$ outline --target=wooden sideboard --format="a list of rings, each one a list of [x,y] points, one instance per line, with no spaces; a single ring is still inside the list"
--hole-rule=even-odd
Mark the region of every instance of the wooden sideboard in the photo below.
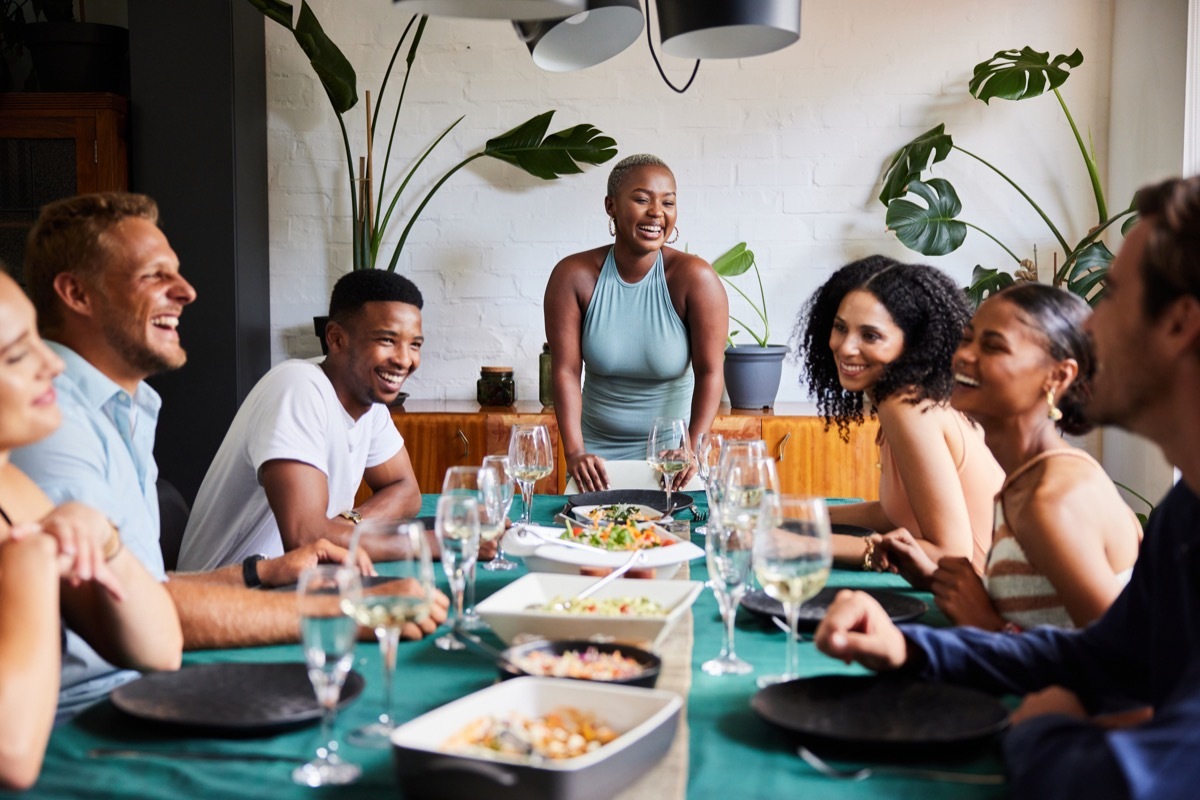
[[[869,420],[851,433],[850,442],[843,442],[834,427],[827,431],[808,403],[779,404],[773,411],[745,410],[721,407],[712,429],[728,438],[747,439],[762,438],[777,461],[782,487],[784,492],[878,499],[878,469],[877,422]],[[392,417],[409,450],[419,484],[423,492],[439,492],[445,470],[451,466],[480,464],[484,455],[506,453],[510,428],[521,423],[547,425],[558,452],[554,472],[535,486],[537,493],[562,493],[566,480],[557,424],[553,411],[535,402],[520,402],[510,407],[482,407],[473,401],[433,401],[408,399],[404,407],[393,410]]]

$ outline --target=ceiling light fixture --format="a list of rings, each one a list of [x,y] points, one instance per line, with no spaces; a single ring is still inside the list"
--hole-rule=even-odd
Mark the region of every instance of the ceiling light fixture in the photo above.
[[[757,56],[776,51],[794,43],[800,38],[801,0],[722,0],[718,2],[702,2],[698,0],[658,0],[657,5],[662,51],[673,57],[703,59],[732,59]]]
[[[394,0],[395,4],[408,13],[429,15],[512,20],[529,20],[567,17],[585,10],[585,0]]]
[[[575,71],[597,65],[615,56],[635,42],[643,27],[643,18],[639,0],[586,0],[586,10],[567,18],[547,20],[514,20],[513,24],[519,36],[527,45],[535,64],[542,69],[553,72]]]

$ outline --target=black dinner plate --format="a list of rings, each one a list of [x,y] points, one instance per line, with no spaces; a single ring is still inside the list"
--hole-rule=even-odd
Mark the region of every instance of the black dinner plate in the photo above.
[[[927,604],[918,598],[888,590],[872,589],[861,589],[876,599],[894,622],[910,621],[919,617],[928,610]],[[820,622],[839,591],[845,587],[825,587],[812,598],[799,607],[798,630],[814,630]],[[741,605],[753,613],[763,616],[773,616],[784,620],[785,614],[781,603],[761,589],[747,593],[742,599]]]
[[[121,712],[143,720],[216,735],[240,736],[273,732],[317,721],[322,715],[305,664],[294,662],[269,662],[265,663],[219,663],[185,667],[177,671],[153,673],[117,688],[109,695],[113,703]],[[338,707],[346,706],[361,694],[366,681],[352,670],[346,677]]]
[[[668,507],[665,491],[640,489],[626,489],[579,493],[568,496],[564,513],[568,513],[577,506],[625,504],[636,504],[650,507],[664,513]],[[671,499],[675,512],[691,508],[694,504],[694,500],[689,494],[682,492],[673,492]]]
[[[843,523],[835,523],[831,525],[831,533],[838,534],[856,536],[868,536],[874,534],[874,530],[867,527]]]
[[[826,675],[778,684],[759,690],[752,699],[752,708],[768,722],[793,732],[811,744],[841,747],[849,746],[912,750],[978,743],[1004,730],[1009,723],[1009,712],[998,699],[973,689],[894,676],[860,676]]]

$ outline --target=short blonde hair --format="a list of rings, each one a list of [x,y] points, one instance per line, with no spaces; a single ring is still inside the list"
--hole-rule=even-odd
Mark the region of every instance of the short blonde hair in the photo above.
[[[652,166],[664,168],[674,177],[673,172],[663,160],[655,155],[642,153],[629,156],[618,162],[612,169],[609,176],[607,186],[607,197],[615,198],[625,177],[634,169],[645,166]]]
[[[95,281],[113,254],[106,235],[113,227],[128,218],[141,218],[157,225],[158,209],[154,200],[142,194],[111,192],[76,196],[53,202],[43,207],[28,237],[24,269],[30,295],[37,313],[40,328],[44,334],[56,331],[63,321],[53,282],[59,273],[71,273],[90,283]]]

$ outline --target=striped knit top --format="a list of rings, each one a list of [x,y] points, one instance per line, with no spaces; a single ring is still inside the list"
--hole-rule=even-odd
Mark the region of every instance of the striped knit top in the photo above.
[[[1052,456],[1065,456],[1083,458],[1102,472],[1102,468],[1088,453],[1071,448],[1052,450],[1038,454],[1008,476],[995,503],[995,517],[992,547],[988,557],[984,581],[987,591],[1001,617],[1023,628],[1045,625],[1066,628],[1076,627],[1053,584],[1030,563],[1021,545],[1006,522],[1003,509],[1004,490],[1017,478],[1036,464]],[[1133,573],[1132,567],[1114,575],[1119,588],[1124,588]],[[1137,528],[1140,537],[1140,523],[1130,509],[1130,524]]]

